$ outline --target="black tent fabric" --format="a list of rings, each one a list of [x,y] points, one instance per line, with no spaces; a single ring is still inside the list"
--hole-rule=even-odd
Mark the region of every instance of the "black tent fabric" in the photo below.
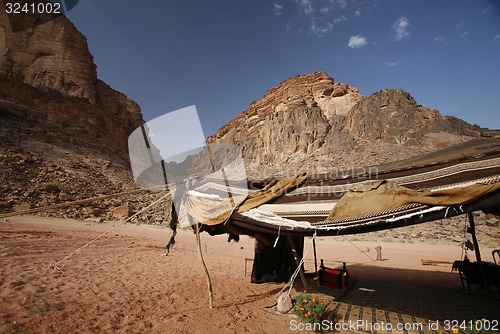
[[[286,237],[280,237],[274,248],[275,238],[260,238],[255,240],[255,252],[251,278],[251,283],[280,282],[286,282],[297,268],[289,243]],[[293,239],[298,255],[303,253],[304,237],[294,237]]]

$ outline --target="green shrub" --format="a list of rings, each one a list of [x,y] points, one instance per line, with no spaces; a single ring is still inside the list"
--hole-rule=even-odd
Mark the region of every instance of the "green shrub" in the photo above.
[[[293,309],[293,313],[298,316],[299,320],[303,323],[311,323],[309,324],[319,323],[329,301],[328,299],[324,299],[313,294],[304,293],[299,295],[296,297]]]

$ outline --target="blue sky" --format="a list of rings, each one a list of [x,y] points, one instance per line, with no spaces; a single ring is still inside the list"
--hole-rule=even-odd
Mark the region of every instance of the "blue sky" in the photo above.
[[[165,113],[196,104],[205,134],[209,135],[246,108],[253,101],[262,97],[269,88],[294,75],[324,70],[338,82],[359,88],[364,97],[385,88],[401,88],[411,94],[419,103],[484,127],[500,129],[500,2],[481,0],[365,0],[232,0],[206,1],[173,0],[169,1],[83,0],[67,15],[86,37],[98,68],[98,76],[110,85],[138,102],[147,121]]]

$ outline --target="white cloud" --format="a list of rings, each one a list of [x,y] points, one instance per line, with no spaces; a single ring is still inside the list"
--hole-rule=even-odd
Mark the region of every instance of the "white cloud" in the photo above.
[[[337,0],[334,2],[342,8],[346,8],[347,6],[347,1],[345,0]]]
[[[457,29],[458,28],[460,27],[464,24],[462,20],[461,22],[456,25]]]
[[[348,7],[349,3],[355,0],[324,0],[320,1],[312,0],[292,0],[298,10],[306,16],[305,20],[310,23],[309,27],[306,26],[298,29],[299,31],[308,33],[308,35],[314,35],[318,37],[322,37],[325,34],[333,30],[334,24],[335,24],[349,20],[347,16],[343,15],[334,19],[332,17],[337,16],[336,10],[342,8]],[[281,15],[282,8],[276,7],[277,3],[275,3],[275,11],[279,10],[279,14],[277,16]],[[280,7],[284,6],[279,5]]]
[[[482,13],[485,14],[489,11],[495,7],[492,5],[489,6],[483,9]]]
[[[346,16],[344,15],[341,16],[337,18],[333,21],[334,24],[346,21],[348,20]]]
[[[332,30],[333,28],[333,24],[329,22],[324,26],[320,26],[316,25],[316,21],[313,19],[311,22],[311,32],[317,36],[317,37],[321,37],[326,33]]]
[[[303,10],[306,15],[310,15],[314,12],[314,8],[311,0],[296,0],[297,3],[298,1],[299,6],[302,7]]]
[[[355,10],[355,14],[357,17],[361,17],[361,12],[362,11],[358,10],[356,12]]]
[[[500,40],[500,34],[496,34],[498,35],[495,35],[494,39],[495,41]]]
[[[337,8],[345,9],[348,5],[348,1],[346,0],[330,0],[328,5],[325,6],[320,9],[319,11],[321,14],[325,14],[334,10]]]
[[[276,16],[281,16],[282,14],[283,6],[279,4],[275,3],[274,4],[274,8],[273,10]]]
[[[469,33],[470,32],[466,31],[462,33],[460,37],[463,38],[467,37],[469,34]]]
[[[353,48],[358,48],[366,45],[367,43],[367,38],[361,35],[354,35],[356,36],[351,36],[348,43],[348,47]]]
[[[386,63],[387,66],[392,67],[398,66],[401,62],[398,60],[399,61],[391,62]]]
[[[409,25],[410,27],[410,22],[408,18],[404,17],[400,17],[392,26],[392,28],[394,32],[393,40],[396,41],[400,41],[410,36],[410,32],[408,30]]]
[[[437,43],[441,44],[442,45],[449,45],[451,42],[442,36],[438,36],[434,38],[434,42]]]

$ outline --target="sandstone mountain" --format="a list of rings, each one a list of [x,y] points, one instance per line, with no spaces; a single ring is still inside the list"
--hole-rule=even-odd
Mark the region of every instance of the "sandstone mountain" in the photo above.
[[[235,143],[239,145],[243,153],[248,169],[248,175],[255,177],[263,177],[271,175],[287,175],[305,171],[312,173],[351,168],[400,160],[443,148],[479,137],[484,130],[477,126],[473,126],[455,117],[441,115],[438,111],[420,105],[407,93],[400,89],[382,90],[367,97],[360,95],[358,89],[336,82],[324,72],[295,76],[282,82],[278,86],[267,91],[264,97],[250,104],[248,109],[223,126],[215,135],[209,138],[210,143]]]
[[[33,124],[46,124],[57,129],[58,137],[88,146],[109,147],[120,153],[126,152],[127,138],[130,132],[142,123],[142,117],[139,106],[121,93],[114,90],[97,78],[96,67],[88,48],[86,39],[64,15],[28,29],[17,29],[14,25],[19,23],[11,20],[3,10],[0,14],[0,104],[4,114],[20,117]],[[30,19],[26,13],[23,22]],[[3,0],[1,0],[0,8],[4,8]]]
[[[87,40],[66,17],[62,16],[28,27],[14,26],[35,18],[23,14],[23,21],[10,20],[3,9],[0,13],[0,171],[0,213],[33,208],[135,189],[127,154],[128,135],[143,122],[139,106],[121,93],[111,88],[97,77],[97,70],[87,45]],[[42,214],[85,219],[112,219],[115,209],[124,205],[133,211],[145,206],[157,195],[152,193],[133,196],[126,196],[60,210],[47,212]],[[142,221],[165,220],[166,205],[154,216],[143,216]],[[0,0],[0,8],[4,8],[4,1]]]

